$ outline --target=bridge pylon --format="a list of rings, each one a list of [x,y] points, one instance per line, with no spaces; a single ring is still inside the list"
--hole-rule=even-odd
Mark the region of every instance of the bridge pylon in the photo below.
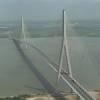
[[[57,78],[58,82],[59,82],[61,75],[61,74],[65,73],[63,74],[68,74],[71,78],[72,76],[72,72],[70,59],[69,54],[69,50],[68,46],[67,35],[66,30],[67,32],[66,26],[67,28],[66,22],[67,24],[66,16],[66,12],[67,11],[63,10],[63,39],[62,43],[63,41],[61,51],[60,53],[59,66],[58,79]],[[64,72],[63,63],[64,58],[64,54],[65,54],[67,66],[67,72]]]
[[[26,32],[24,20],[24,18],[25,17],[21,16],[21,39],[26,42],[27,41]],[[25,43],[25,47],[28,48],[26,44]]]

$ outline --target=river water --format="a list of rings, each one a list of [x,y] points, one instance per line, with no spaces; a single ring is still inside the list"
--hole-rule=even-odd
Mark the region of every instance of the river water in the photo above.
[[[37,91],[36,88],[39,89],[44,90],[43,85],[44,84],[40,82],[38,78],[35,74],[29,67],[29,66],[23,59],[12,40],[6,39],[0,39],[0,96],[9,96],[13,95],[22,94],[37,93],[41,91]],[[69,50],[72,68],[73,75],[75,78],[77,80],[86,88],[90,90],[96,89],[100,89],[100,38],[94,37],[73,37],[69,39]],[[46,80],[50,82],[53,86],[60,89],[64,91],[67,91],[67,86],[61,79],[60,82],[57,86],[56,80],[57,82],[57,75],[50,67],[46,61],[37,51],[31,48],[26,47],[25,45],[21,45],[22,48],[24,52],[37,69],[43,76]],[[58,63],[59,59],[59,54],[61,47],[61,40],[63,40],[59,37],[55,37],[51,38],[34,38],[29,41],[30,42],[40,49],[51,59],[56,63]],[[66,67],[64,66],[64,68],[68,68]]]

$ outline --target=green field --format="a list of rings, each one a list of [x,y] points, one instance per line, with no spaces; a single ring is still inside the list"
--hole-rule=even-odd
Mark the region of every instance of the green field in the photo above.
[[[33,21],[29,22],[31,21],[26,21],[25,24],[25,29],[27,37],[46,37],[59,36],[63,35],[62,32],[63,34],[62,25],[62,21],[47,21],[35,22]],[[95,37],[99,37],[100,35],[100,20],[77,20],[75,21],[70,21],[72,22],[68,23],[69,27],[68,26],[67,34],[73,36],[84,36]],[[7,32],[11,32],[11,34],[15,37],[21,37],[21,26],[19,21],[15,22],[4,22],[4,23],[2,22],[1,26],[5,26],[9,28],[3,28],[5,29],[0,28],[0,36],[1,38],[5,38],[8,36],[4,34]]]

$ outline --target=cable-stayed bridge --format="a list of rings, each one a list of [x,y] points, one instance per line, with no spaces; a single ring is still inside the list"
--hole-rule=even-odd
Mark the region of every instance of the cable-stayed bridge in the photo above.
[[[38,73],[36,73],[37,77],[39,75],[39,77],[40,81],[44,84],[44,88],[46,86],[47,89],[48,87],[48,92],[52,94],[53,91],[55,91],[53,95],[55,95],[62,96],[57,89],[56,89],[49,84],[50,83],[44,80],[47,80],[43,78],[41,74],[37,74],[39,73],[38,72],[34,67],[34,69],[32,68],[32,64],[31,63],[27,57],[24,53],[20,46],[20,44],[24,44],[27,48],[32,48],[38,51],[38,52],[42,57],[43,55],[43,60],[44,58],[56,74],[57,73],[58,73],[58,77],[57,82],[59,83],[61,77],[65,82],[67,86],[68,85],[73,91],[75,93],[82,99],[80,100],[95,100],[95,98],[93,96],[89,95],[88,91],[80,84],[75,80],[72,74],[70,59],[69,55],[67,39],[66,32],[66,13],[64,9],[63,14],[63,38],[62,51],[61,49],[59,64],[57,64],[53,61],[41,50],[35,46],[33,45],[35,44],[33,44],[27,40],[25,29],[24,23],[24,19],[22,16],[22,33],[23,39],[19,39],[13,38],[12,39],[18,50],[23,56],[23,59],[31,65],[31,69],[34,70]],[[62,64],[63,60],[64,53],[65,51],[66,60],[68,68],[68,69],[69,70],[65,71]]]

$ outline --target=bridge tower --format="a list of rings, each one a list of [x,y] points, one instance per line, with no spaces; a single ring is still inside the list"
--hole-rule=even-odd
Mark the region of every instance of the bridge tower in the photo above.
[[[25,41],[26,41],[26,37],[25,28],[24,22],[24,18],[25,17],[21,16],[21,29],[22,37],[24,40]]]
[[[24,18],[25,17],[21,16],[21,38],[24,42],[28,42],[28,40],[26,36],[26,31],[25,27]],[[27,48],[28,48],[28,45],[26,44],[23,45]]]
[[[68,46],[67,33],[67,23],[66,25],[67,21],[66,17],[67,19],[66,12],[67,11],[63,10],[63,38],[62,49],[60,55],[59,66],[58,75],[58,79],[57,79],[59,83],[60,78],[63,76],[65,76],[65,73],[67,77],[68,75],[70,81],[71,80],[70,84],[71,83],[69,86],[71,89],[71,93],[73,91],[75,93],[79,96],[81,100],[96,100],[95,97],[92,96],[88,94],[87,90],[74,79],[72,75],[72,72],[70,59]],[[64,57],[63,59],[64,55],[64,51],[65,53],[67,65],[67,72],[65,71],[64,73],[63,63]],[[66,83],[69,84],[67,79],[65,79]],[[72,86],[70,85],[75,84]],[[74,87],[75,86],[77,87]]]
[[[64,56],[64,51],[65,53],[67,66],[67,73],[65,74],[68,74],[71,78],[72,76],[72,72],[70,60],[69,54],[68,43],[67,39],[67,35],[66,31],[67,31],[66,27],[67,27],[66,23],[67,23],[66,15],[66,11],[64,9],[63,12],[63,38],[62,49],[60,55],[59,66],[58,79],[58,83],[61,76],[61,74],[65,72],[62,72],[63,66],[63,62],[64,58],[63,60]]]

